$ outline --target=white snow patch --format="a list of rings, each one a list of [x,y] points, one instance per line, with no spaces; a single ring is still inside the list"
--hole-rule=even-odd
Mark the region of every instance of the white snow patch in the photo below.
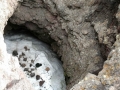
[[[18,34],[20,35],[7,36],[9,35],[5,36],[5,42],[7,46],[7,49],[8,53],[12,54],[16,57],[18,57],[19,62],[23,70],[26,74],[26,75],[33,86],[35,90],[66,90],[65,80],[64,75],[63,69],[61,63],[57,58],[55,54],[50,50],[49,46],[48,46],[45,44],[34,38],[29,36],[30,35],[26,35]]]

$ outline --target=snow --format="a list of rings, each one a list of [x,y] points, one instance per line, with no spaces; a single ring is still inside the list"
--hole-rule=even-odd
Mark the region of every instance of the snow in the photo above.
[[[31,83],[35,90],[66,90],[65,79],[63,70],[61,62],[57,59],[57,57],[52,51],[49,46],[41,42],[37,39],[28,35],[24,34],[18,34],[14,35],[6,35],[5,38],[5,42],[7,46],[7,49],[8,53],[13,54],[13,56],[17,57],[21,66],[22,69],[25,73],[28,79]]]

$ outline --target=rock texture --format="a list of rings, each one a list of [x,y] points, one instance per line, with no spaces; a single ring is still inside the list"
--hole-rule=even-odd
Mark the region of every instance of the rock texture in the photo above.
[[[18,62],[17,58],[12,57],[12,55],[8,54],[6,50],[6,46],[4,42],[3,33],[4,28],[7,23],[8,20],[13,13],[16,8],[18,4],[18,1],[16,0],[1,0],[0,3],[0,13],[1,11],[0,16],[0,89],[3,90],[21,90],[19,89],[24,90],[33,90],[33,89],[27,79],[23,72],[19,66],[19,62]]]
[[[88,19],[89,15],[91,15],[97,8],[97,7],[96,0],[85,1],[83,0],[56,0],[41,0],[43,1],[35,0],[30,0],[32,1],[27,0],[23,0],[23,1],[14,14],[10,19],[10,20],[13,24],[22,25],[26,26],[28,28],[33,32],[34,32],[37,37],[45,42],[50,42],[53,48],[54,52],[55,50],[61,58],[63,62],[64,71],[67,79],[68,87],[69,88],[83,78],[88,72],[95,73],[100,70],[102,69],[103,59],[101,55],[100,48],[98,44],[98,40],[96,39],[95,30],[91,23]],[[55,41],[50,41],[52,39]]]
[[[67,88],[68,90],[74,85],[75,85],[71,90],[79,89],[84,90],[84,89],[89,90],[100,90],[98,89],[107,90],[119,90],[119,37],[118,33],[120,32],[119,23],[120,25],[120,14],[119,16],[120,9],[120,5],[119,7],[120,1],[118,0],[22,0],[19,5],[13,16],[10,18],[10,22],[17,25],[24,26],[31,30],[31,32],[35,35],[41,40],[48,43],[52,46],[53,50],[57,52],[63,62],[63,65],[67,83]],[[0,58],[2,62],[2,65],[10,64],[7,62],[14,60],[4,56],[9,56],[6,51],[5,45],[3,41],[3,30],[9,17],[13,14],[13,12],[17,6],[17,1],[13,0],[6,1],[0,0],[0,11],[1,9],[0,18],[0,43],[2,47],[0,47]],[[7,88],[13,86],[15,86],[11,88],[18,88],[16,82],[18,83],[24,79],[27,83],[26,79],[18,78],[12,79],[8,77],[3,78],[5,82],[4,84],[0,81],[2,89],[6,87]],[[26,87],[26,84],[23,88],[21,82],[21,89],[25,88],[29,88],[25,90],[30,90],[31,87]],[[1,77],[5,74],[2,68]],[[98,75],[98,73],[102,68],[102,70]],[[12,68],[15,66],[11,66],[7,65]],[[117,38],[115,38],[116,36],[117,34]],[[103,64],[104,62],[104,66],[102,66]],[[76,85],[75,84],[81,82]],[[92,73],[94,74],[87,74]],[[79,80],[84,79],[81,81]]]
[[[116,42],[111,46],[114,48],[109,54],[106,61],[105,60],[104,65],[102,71],[99,72],[98,76],[91,74],[86,75],[86,77],[81,81],[70,89],[71,90],[119,90],[120,88],[120,83],[119,85],[120,81],[120,34],[118,34],[116,37]],[[116,15],[116,17],[118,21],[118,28],[117,26],[118,33],[119,33],[119,29],[120,17],[119,12],[120,14],[120,6],[119,4],[118,9]]]
[[[115,36],[117,35],[118,31],[118,26],[117,20],[115,16],[119,4],[119,0],[91,0],[87,1],[83,0],[52,0],[51,1],[47,0],[33,0],[31,1],[27,0],[23,0],[23,1],[14,14],[10,19],[10,23],[11,22],[18,25],[23,25],[30,29],[38,38],[46,42],[51,44],[53,48],[53,50],[57,52],[63,62],[64,71],[67,79],[68,87],[69,88],[83,78],[88,72],[96,74],[102,69],[103,62],[106,60],[108,55],[112,48],[113,44],[115,41]]]
[[[101,70],[98,76],[91,74],[89,74],[81,81],[72,88],[69,90],[119,90],[120,88],[120,34],[116,36],[116,40],[117,39],[115,43],[114,42],[115,49],[112,50],[108,56],[107,61],[105,61],[103,68],[102,72]]]

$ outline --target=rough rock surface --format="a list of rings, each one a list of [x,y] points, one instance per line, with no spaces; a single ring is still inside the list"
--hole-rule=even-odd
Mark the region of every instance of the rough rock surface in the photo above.
[[[78,82],[80,83],[76,85],[70,90],[76,90],[82,88],[81,90],[101,90],[99,89],[106,90],[119,90],[119,53],[120,53],[119,48],[119,37],[118,33],[120,32],[119,24],[120,26],[120,6],[118,7],[120,0],[22,0],[13,16],[11,17],[10,22],[19,25],[24,25],[29,29],[40,39],[52,45],[53,49],[57,52],[63,62],[63,64],[67,81],[67,89],[69,89]],[[5,73],[3,69],[8,61],[10,61],[15,60],[10,58],[6,51],[5,45],[3,41],[3,30],[9,17],[12,15],[18,3],[14,0],[0,0],[0,11],[1,9],[0,18],[0,45],[1,43],[0,52],[0,59],[2,63],[3,67],[1,69],[0,78],[4,81],[0,81],[1,89],[5,88],[5,86],[9,87],[13,85],[12,90],[18,90],[18,84],[20,84],[21,88],[19,89],[32,90],[31,87],[26,87],[26,85],[22,88],[23,83],[19,83],[21,80],[27,82],[25,78],[24,79],[20,78],[23,76],[18,77],[14,79],[7,76],[3,79],[2,77]],[[99,75],[97,76],[92,74],[87,74],[89,72],[92,73]],[[108,59],[104,62],[103,70],[102,65],[104,60]],[[12,66],[7,65],[12,68],[14,67],[12,62]],[[85,77],[82,81],[79,81],[84,77]],[[99,74],[98,73],[102,69],[102,70]],[[1,82],[5,81],[5,83]],[[19,71],[22,73],[24,72]],[[22,74],[17,74],[20,75]]]
[[[117,39],[115,43],[114,42],[115,49],[112,50],[108,56],[107,61],[105,61],[103,68],[102,72],[101,70],[98,76],[91,74],[89,74],[81,81],[72,88],[69,90],[120,90],[120,34],[116,36],[116,40]]]
[[[81,81],[70,89],[71,90],[119,90],[120,88],[120,34],[118,34],[116,37],[116,41],[113,45],[114,48],[110,53],[107,58],[107,59],[104,64],[102,71],[101,70],[99,74],[98,75],[98,76],[91,74],[86,75],[86,77]],[[118,31],[119,33],[120,18],[120,6],[119,4],[118,9],[116,15],[116,17],[118,21]]]
[[[18,62],[17,58],[12,57],[12,55],[8,54],[6,50],[6,46],[4,42],[3,33],[4,28],[7,23],[8,20],[13,13],[16,8],[18,4],[17,0],[0,0],[0,90],[33,90],[33,89],[27,79],[23,72],[19,66],[19,62]]]
[[[11,18],[10,21],[15,24],[19,25],[23,25],[30,29],[38,38],[46,42],[51,44],[53,48],[53,50],[57,52],[63,62],[63,65],[67,81],[68,87],[69,88],[83,78],[88,72],[96,74],[102,69],[103,62],[106,60],[108,55],[112,48],[113,44],[115,41],[115,37],[119,31],[118,30],[118,23],[116,18],[115,15],[117,11],[119,3],[119,0],[86,0],[88,1],[82,0],[51,0],[31,0],[33,1],[27,0],[23,0],[23,1],[14,14]]]
[[[98,39],[97,41],[94,28],[91,23],[91,22],[87,20],[87,17],[93,13],[97,8],[97,4],[93,4],[97,1],[95,0],[86,1],[84,0],[41,0],[41,1],[37,0],[23,0],[23,1],[14,14],[10,19],[11,22],[18,25],[24,25],[36,34],[37,37],[42,40],[48,43],[52,38],[55,42],[51,41],[50,44],[51,43],[53,48],[58,54],[61,58],[63,62],[63,65],[65,73],[67,79],[68,87],[69,88],[83,78],[88,72],[95,73],[100,70],[102,69],[103,59],[100,52],[100,48],[98,44]]]

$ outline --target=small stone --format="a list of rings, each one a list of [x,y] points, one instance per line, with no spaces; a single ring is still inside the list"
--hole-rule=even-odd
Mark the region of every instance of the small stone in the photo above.
[[[25,51],[29,51],[31,49],[26,48],[28,47],[26,46],[24,47]]]
[[[29,50],[28,49],[27,46],[24,47],[25,51]]]
[[[27,61],[27,58],[24,58],[23,61]]]
[[[31,63],[34,63],[34,60],[31,60]]]
[[[88,33],[88,31],[86,30],[82,30],[82,34],[87,35]]]
[[[31,73],[30,76],[33,77],[35,76],[35,73]]]
[[[29,71],[29,69],[27,68],[25,68],[24,71]]]
[[[39,84],[39,86],[42,86],[43,85],[45,81],[40,81]]]
[[[22,51],[22,56],[26,56],[25,55]]]
[[[45,70],[48,72],[50,70],[49,66],[48,68],[47,66]]]
[[[31,73],[31,70],[28,70],[29,73]]]
[[[40,76],[38,75],[36,75],[36,80],[39,80],[40,78]]]
[[[19,55],[18,59],[20,60],[21,57],[22,59],[22,55]]]
[[[21,67],[25,67],[26,65],[27,64],[23,63],[19,65],[21,65]]]
[[[43,65],[40,63],[36,63],[36,67],[38,68],[39,67]]]
[[[32,65],[33,64],[30,64],[30,68]]]
[[[17,56],[18,54],[17,50],[14,50],[12,53],[13,56]]]

